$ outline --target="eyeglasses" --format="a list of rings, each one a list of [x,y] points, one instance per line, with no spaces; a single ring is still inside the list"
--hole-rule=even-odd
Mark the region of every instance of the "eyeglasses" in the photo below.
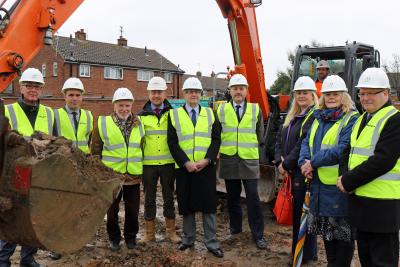
[[[38,90],[42,88],[42,86],[38,84],[23,84],[21,85],[29,89],[36,89]]]
[[[369,97],[374,96],[380,93],[385,91],[386,90],[382,90],[377,92],[371,93],[360,93],[356,94],[361,98],[362,97]]]

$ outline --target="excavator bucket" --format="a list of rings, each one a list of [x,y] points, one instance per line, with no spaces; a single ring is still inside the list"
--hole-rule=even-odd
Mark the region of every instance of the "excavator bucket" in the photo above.
[[[260,164],[260,173],[261,177],[258,181],[258,190],[259,196],[261,201],[267,203],[275,199],[276,195],[276,190],[278,183],[277,175],[276,174],[275,167],[270,165]],[[226,193],[226,189],[224,180],[217,177],[217,191]],[[241,196],[246,198],[245,191],[242,184]],[[217,165],[217,170],[219,167],[219,162]],[[218,176],[219,171],[217,171]]]
[[[123,177],[104,167],[98,157],[84,155],[79,149],[73,148],[68,141],[62,138],[54,138],[49,140],[26,142],[14,148],[7,147],[4,156],[4,163],[0,181],[0,239],[15,243],[37,247],[64,254],[76,251],[85,245],[91,239],[102,222],[106,213],[121,185]]]

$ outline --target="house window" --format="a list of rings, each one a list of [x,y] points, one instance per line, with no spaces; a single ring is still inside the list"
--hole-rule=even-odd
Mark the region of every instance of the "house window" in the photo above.
[[[41,69],[42,75],[45,79],[46,75],[46,64],[42,64]]]
[[[164,73],[164,79],[165,79],[167,83],[172,83],[173,81],[173,77],[172,73],[168,72]]]
[[[58,76],[58,63],[57,62],[53,62],[53,76],[56,77]]]
[[[122,80],[123,78],[123,69],[121,68],[109,67],[105,67],[104,70],[104,78],[107,79],[117,79]]]
[[[90,65],[84,64],[80,64],[79,67],[79,76],[82,77],[90,77]]]
[[[142,70],[138,70],[137,75],[138,75],[137,77],[138,81],[149,81],[150,79],[154,77],[154,72],[152,71]]]

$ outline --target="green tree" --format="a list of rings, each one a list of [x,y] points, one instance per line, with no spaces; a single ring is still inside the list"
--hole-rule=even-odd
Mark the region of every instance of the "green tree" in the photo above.
[[[288,75],[287,70],[286,72],[282,71],[278,71],[277,74],[277,78],[269,90],[271,94],[276,94],[280,93],[284,94],[288,94],[290,93],[291,81],[291,76]]]

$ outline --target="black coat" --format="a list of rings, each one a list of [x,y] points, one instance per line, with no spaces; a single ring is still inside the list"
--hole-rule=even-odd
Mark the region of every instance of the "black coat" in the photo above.
[[[189,173],[184,166],[184,165],[189,159],[183,150],[180,148],[176,130],[172,125],[170,115],[168,118],[168,143],[171,154],[179,167],[176,171],[176,188],[179,213],[184,215],[198,211],[206,213],[216,213],[216,173],[215,162],[221,143],[220,132],[217,126],[218,125],[217,116],[215,116],[215,121],[212,127],[212,140],[205,157],[210,160],[210,164],[198,173]]]
[[[363,185],[386,173],[394,167],[400,156],[400,113],[397,113],[388,119],[380,135],[374,151],[374,155],[352,170],[348,172],[348,162],[350,151],[350,144],[344,151],[340,160],[340,173],[343,173],[342,178],[342,184],[347,192],[351,192]],[[358,196],[354,194],[350,194],[349,199],[349,218],[352,225],[362,231],[378,233],[391,233],[398,232],[400,228],[400,200],[390,200],[376,199]],[[358,135],[359,135],[366,123],[366,112],[363,117]],[[382,108],[392,104],[388,101]]]
[[[282,161],[281,158],[282,156],[284,159],[282,166],[287,171],[292,175],[293,183],[293,189],[298,189],[305,190],[305,185],[304,178],[298,165],[298,160],[302,141],[307,135],[308,130],[310,129],[312,124],[314,120],[314,116],[310,116],[304,124],[302,128],[301,126],[307,116],[309,108],[306,113],[302,115],[294,117],[288,127],[281,127],[277,135],[275,150],[275,165],[279,166]],[[302,129],[302,135],[300,136],[301,127]]]

